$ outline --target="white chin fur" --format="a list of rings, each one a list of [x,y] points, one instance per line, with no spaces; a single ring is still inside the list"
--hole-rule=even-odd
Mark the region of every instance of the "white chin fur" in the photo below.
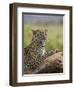
[[[45,53],[45,47],[43,47],[42,51],[42,55],[46,54]]]

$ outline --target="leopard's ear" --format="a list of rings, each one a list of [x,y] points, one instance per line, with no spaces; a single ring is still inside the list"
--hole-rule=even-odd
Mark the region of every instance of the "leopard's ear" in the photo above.
[[[32,34],[35,35],[36,33],[36,31],[32,29]]]
[[[45,35],[47,35],[48,30],[46,28],[45,31]]]

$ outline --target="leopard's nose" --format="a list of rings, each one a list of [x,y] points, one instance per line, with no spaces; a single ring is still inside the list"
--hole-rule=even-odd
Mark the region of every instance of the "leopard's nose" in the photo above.
[[[40,44],[43,46],[45,46],[45,41],[40,41]]]
[[[42,44],[42,41],[40,41],[40,44]]]

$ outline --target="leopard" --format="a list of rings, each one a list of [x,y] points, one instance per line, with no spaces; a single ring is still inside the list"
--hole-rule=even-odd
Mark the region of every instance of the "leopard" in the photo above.
[[[32,39],[30,44],[25,48],[24,49],[24,74],[31,74],[40,64],[40,63],[44,62],[42,60],[44,59],[41,59],[45,56],[46,52],[45,45],[46,47],[46,43],[47,31],[49,30],[46,29],[42,31],[43,30],[36,29],[38,30],[32,30]]]

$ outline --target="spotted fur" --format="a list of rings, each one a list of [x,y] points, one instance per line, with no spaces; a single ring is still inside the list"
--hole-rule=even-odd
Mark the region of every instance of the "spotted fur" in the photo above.
[[[32,30],[33,35],[32,36],[32,40],[29,46],[25,48],[24,49],[24,73],[31,73],[32,71],[33,70],[34,70],[39,66],[42,61],[42,58],[45,54],[46,53],[45,48],[46,38],[47,34],[47,30],[43,31],[37,30],[33,31],[35,30]]]

